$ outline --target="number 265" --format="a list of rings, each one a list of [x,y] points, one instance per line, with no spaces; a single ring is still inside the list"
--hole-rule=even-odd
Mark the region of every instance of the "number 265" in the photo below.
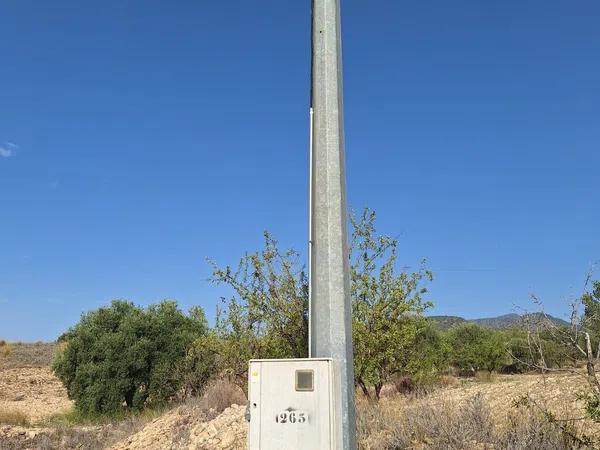
[[[280,424],[289,423],[293,424],[298,423],[305,423],[307,418],[305,412],[299,412],[293,411],[289,412],[285,411],[280,413],[276,416],[276,423],[282,423]]]

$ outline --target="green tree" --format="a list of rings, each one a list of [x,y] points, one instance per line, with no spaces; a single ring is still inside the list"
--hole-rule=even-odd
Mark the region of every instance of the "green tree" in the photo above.
[[[254,358],[306,358],[308,351],[308,281],[304,268],[300,263],[298,254],[295,250],[280,251],[277,241],[266,231],[264,237],[264,248],[259,252],[247,254],[242,257],[236,269],[229,266],[222,268],[213,263],[213,283],[227,286],[233,290],[233,295],[227,300],[223,300],[225,309],[218,311],[214,337],[200,341],[194,346],[199,353],[214,355],[216,371],[221,375],[225,376],[246,390],[248,360]]]
[[[192,374],[190,380],[202,380],[207,370],[215,369],[218,374],[228,377],[242,388],[246,388],[248,360],[254,358],[299,358],[307,356],[308,336],[308,280],[297,253],[292,250],[280,252],[277,242],[266,231],[264,248],[259,252],[244,255],[236,268],[213,265],[213,282],[232,288],[233,295],[224,302],[225,308],[217,313],[218,319],[212,336],[198,340],[187,359],[192,372],[197,371],[197,377]],[[397,242],[389,237],[376,235],[374,226],[375,214],[367,208],[358,220],[352,218],[351,265],[355,367],[358,383],[367,394],[373,386],[378,398],[382,387],[395,374],[404,372],[408,363],[405,354],[419,337],[425,339],[422,323],[416,319],[432,304],[422,299],[427,291],[423,284],[432,278],[431,273],[423,266],[415,273],[397,272]],[[412,370],[419,370],[416,359],[409,362]]]
[[[181,385],[176,369],[183,360],[191,343],[207,332],[208,327],[202,308],[194,308],[188,316],[182,313],[174,301],[164,301],[145,310],[128,301],[113,301],[111,305],[85,314],[78,323],[60,338],[65,348],[58,354],[53,366],[54,371],[66,387],[69,397],[73,399],[78,410],[87,415],[112,414],[122,411],[124,404],[128,409],[139,410],[148,405],[162,405],[176,395]]]
[[[226,349],[232,347],[226,344],[214,330],[210,330],[208,333],[195,340],[188,350],[184,360],[180,367],[180,375],[183,385],[183,393],[185,397],[199,397],[203,392],[209,381],[215,376],[224,374],[219,372],[224,367],[228,365],[222,356],[226,354]]]
[[[498,370],[510,362],[504,338],[502,332],[479,326],[479,325],[468,323],[451,329],[448,334],[448,338],[451,348],[451,364],[458,368],[465,373],[473,373],[480,370],[486,370],[490,372]]]
[[[517,328],[517,329],[508,330],[504,333],[506,345],[510,360],[504,369],[511,372],[523,372],[548,368],[553,369],[562,368],[567,364],[576,362],[576,356],[571,349],[560,342],[555,338],[551,330],[532,331],[528,329]]]
[[[382,387],[395,375],[406,369],[404,357],[419,335],[419,321],[411,319],[419,316],[433,304],[422,297],[428,292],[423,283],[432,280],[432,273],[425,268],[424,261],[418,271],[411,273],[397,271],[397,241],[390,237],[377,234],[375,228],[375,213],[366,208],[359,218],[352,217],[351,267],[355,377],[364,394],[370,396],[369,389],[372,385],[375,391],[375,398],[379,399]]]
[[[405,376],[410,376],[417,384],[426,385],[436,381],[441,374],[449,367],[450,347],[444,335],[430,319],[415,317],[407,320],[415,322],[417,331],[414,339],[402,354],[399,360],[399,374]]]

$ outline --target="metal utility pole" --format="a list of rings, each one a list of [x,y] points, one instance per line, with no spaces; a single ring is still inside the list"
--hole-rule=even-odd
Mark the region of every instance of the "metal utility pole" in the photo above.
[[[338,449],[351,450],[356,449],[355,424],[354,383],[348,237],[345,170],[340,13],[340,0],[312,0],[313,19],[312,30],[311,146],[310,243],[310,356],[332,358],[340,365],[341,378],[333,395],[341,399],[341,413],[340,429],[334,430]]]

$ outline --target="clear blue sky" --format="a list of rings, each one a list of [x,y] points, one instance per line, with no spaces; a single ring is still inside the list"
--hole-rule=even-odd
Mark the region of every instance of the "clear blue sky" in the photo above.
[[[209,284],[206,256],[225,264],[260,246],[262,229],[269,228],[284,245],[304,249],[307,232],[307,126],[309,51],[309,1],[59,1],[8,0],[0,4],[0,336],[11,339],[52,339],[77,320],[81,312],[122,297],[143,304],[174,297],[185,307],[202,304],[210,315],[222,290]],[[379,213],[379,230],[400,237],[401,265],[413,267],[425,256],[436,276],[431,292],[438,313],[479,317],[511,312],[514,303],[529,305],[529,293],[541,295],[548,311],[564,316],[567,300],[579,291],[591,262],[600,258],[600,4],[596,0],[526,1],[448,1],[344,0],[343,16],[349,204],[356,210],[368,205]]]

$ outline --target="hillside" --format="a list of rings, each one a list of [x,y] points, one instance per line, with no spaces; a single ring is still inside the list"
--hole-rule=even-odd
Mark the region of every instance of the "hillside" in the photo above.
[[[501,329],[505,329],[523,326],[528,322],[539,323],[543,318],[542,313],[533,313],[522,315],[513,313],[494,317],[474,319],[467,319],[457,316],[446,316],[442,315],[436,316],[429,316],[441,329],[446,330],[458,325],[466,323],[473,323],[490,328]],[[545,316],[554,324],[558,326],[569,326],[569,323],[562,319],[549,315]]]

